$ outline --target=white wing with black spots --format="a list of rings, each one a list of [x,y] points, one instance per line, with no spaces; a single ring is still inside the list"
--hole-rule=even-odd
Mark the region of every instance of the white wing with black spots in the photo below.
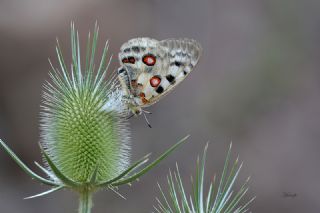
[[[184,80],[187,75],[191,72],[198,62],[201,55],[202,51],[201,45],[196,41],[191,39],[168,39],[159,42],[162,49],[164,49],[167,53],[167,63],[166,64],[167,66],[160,75],[162,76],[162,81],[158,89],[159,92],[166,94],[182,81]]]

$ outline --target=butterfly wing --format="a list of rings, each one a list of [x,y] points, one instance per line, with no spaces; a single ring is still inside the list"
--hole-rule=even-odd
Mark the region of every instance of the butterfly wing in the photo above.
[[[127,92],[132,97],[131,100],[133,106],[140,106],[142,107],[149,103],[147,100],[153,96],[154,88],[149,84],[150,79],[155,75],[156,71],[160,70],[164,70],[163,64],[164,65],[163,61],[166,57],[166,52],[162,49],[158,47],[159,41],[149,38],[134,38],[123,44],[120,49],[119,58],[121,66],[118,71],[119,75],[119,79],[121,83],[123,90]]]
[[[194,40],[190,39],[170,39],[159,41],[149,38],[136,38],[128,41],[120,48],[119,58],[121,66],[118,71],[121,84],[126,94],[131,97],[131,105],[138,108],[150,106],[158,101],[167,94],[187,76],[191,72],[198,61],[202,51],[200,44]]]
[[[130,91],[131,87],[129,75],[126,69],[122,66],[119,68],[118,69],[118,79],[120,83],[120,84],[125,96],[129,97],[131,92]]]
[[[193,70],[197,63],[202,53],[202,49],[200,44],[196,41],[192,39],[168,39],[159,42],[159,48],[165,50],[166,54],[166,60],[164,60],[164,64],[161,66],[165,68],[163,69],[157,70],[154,72],[156,76],[160,76],[161,82],[157,88],[155,88],[155,92],[153,96],[149,99],[147,104],[144,106],[149,106],[155,103],[171,91],[176,86],[185,79],[188,74]]]

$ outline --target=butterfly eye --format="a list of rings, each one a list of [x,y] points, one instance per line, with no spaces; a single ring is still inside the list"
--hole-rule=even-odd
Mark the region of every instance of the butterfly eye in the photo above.
[[[154,55],[150,54],[149,55],[145,55],[142,60],[144,61],[142,62],[149,66],[153,66],[156,62],[156,57]]]
[[[150,85],[153,87],[157,87],[161,82],[161,78],[157,76],[153,76],[150,80]]]

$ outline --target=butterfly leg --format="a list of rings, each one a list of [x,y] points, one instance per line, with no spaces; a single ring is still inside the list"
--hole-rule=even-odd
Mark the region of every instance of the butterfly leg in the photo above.
[[[131,115],[126,118],[128,120],[134,116],[133,112]]]
[[[141,110],[145,113],[148,114],[152,114],[152,112],[144,110]]]

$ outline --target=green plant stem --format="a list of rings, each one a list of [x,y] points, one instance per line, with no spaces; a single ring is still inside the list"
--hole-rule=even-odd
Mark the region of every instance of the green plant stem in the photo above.
[[[79,209],[79,213],[91,213],[92,205],[92,198],[93,192],[91,191],[86,187],[80,192]]]

